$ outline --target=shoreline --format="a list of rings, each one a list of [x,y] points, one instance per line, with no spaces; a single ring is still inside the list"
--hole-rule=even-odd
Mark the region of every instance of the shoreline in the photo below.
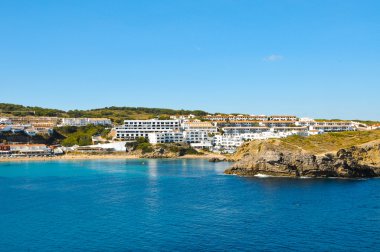
[[[71,160],[120,160],[143,159],[203,159],[220,158],[225,156],[217,154],[195,155],[188,155],[176,157],[151,158],[142,157],[138,155],[123,155],[119,154],[101,155],[88,155],[78,154],[74,155],[70,154],[66,154],[64,155],[48,157],[20,157],[0,158],[0,163],[13,162],[18,162],[41,161],[55,161],[62,160],[66,161]]]

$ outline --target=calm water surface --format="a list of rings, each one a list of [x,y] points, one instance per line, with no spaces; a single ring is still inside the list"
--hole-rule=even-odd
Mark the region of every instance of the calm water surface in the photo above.
[[[146,160],[108,161],[65,161],[14,163],[0,163],[0,251],[85,251],[168,250],[214,250],[315,251],[380,251],[380,179],[359,180],[248,178],[222,175],[228,163],[210,163],[204,160]]]

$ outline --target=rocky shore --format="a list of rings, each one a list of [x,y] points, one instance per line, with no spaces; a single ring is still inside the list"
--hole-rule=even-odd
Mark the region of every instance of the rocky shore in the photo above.
[[[225,171],[226,174],[234,174],[244,176],[254,176],[260,174],[264,175],[294,177],[332,177],[353,178],[376,177],[380,176],[380,139],[363,144],[341,149],[326,153],[314,153],[305,150],[296,145],[292,145],[286,144],[280,140],[272,140],[270,141],[259,141],[246,144],[236,157],[237,162],[230,168]]]

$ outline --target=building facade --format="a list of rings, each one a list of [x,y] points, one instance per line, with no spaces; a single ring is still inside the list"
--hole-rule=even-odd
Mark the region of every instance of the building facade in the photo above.
[[[184,142],[184,140],[183,133],[178,131],[169,131],[167,132],[160,132],[148,133],[148,139],[151,144],[168,143],[179,143]]]
[[[178,120],[164,120],[152,119],[150,120],[125,120],[123,125],[115,128],[116,134],[116,139],[133,140],[142,137],[148,138],[148,134],[151,133],[169,132],[174,131],[180,131],[180,124]]]

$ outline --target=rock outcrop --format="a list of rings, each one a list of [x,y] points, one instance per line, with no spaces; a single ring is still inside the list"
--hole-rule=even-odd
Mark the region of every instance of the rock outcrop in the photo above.
[[[285,144],[280,140],[270,140],[268,141],[262,141],[252,142],[242,147],[243,149],[238,152],[236,156],[237,162],[230,168],[225,171],[226,174],[235,174],[245,176],[253,176],[259,174],[278,176],[297,177],[305,176],[308,177],[338,177],[351,178],[374,177],[380,176],[380,140],[373,141],[368,143],[351,147],[339,149],[338,151],[325,153],[313,153],[306,151],[299,147]]]

